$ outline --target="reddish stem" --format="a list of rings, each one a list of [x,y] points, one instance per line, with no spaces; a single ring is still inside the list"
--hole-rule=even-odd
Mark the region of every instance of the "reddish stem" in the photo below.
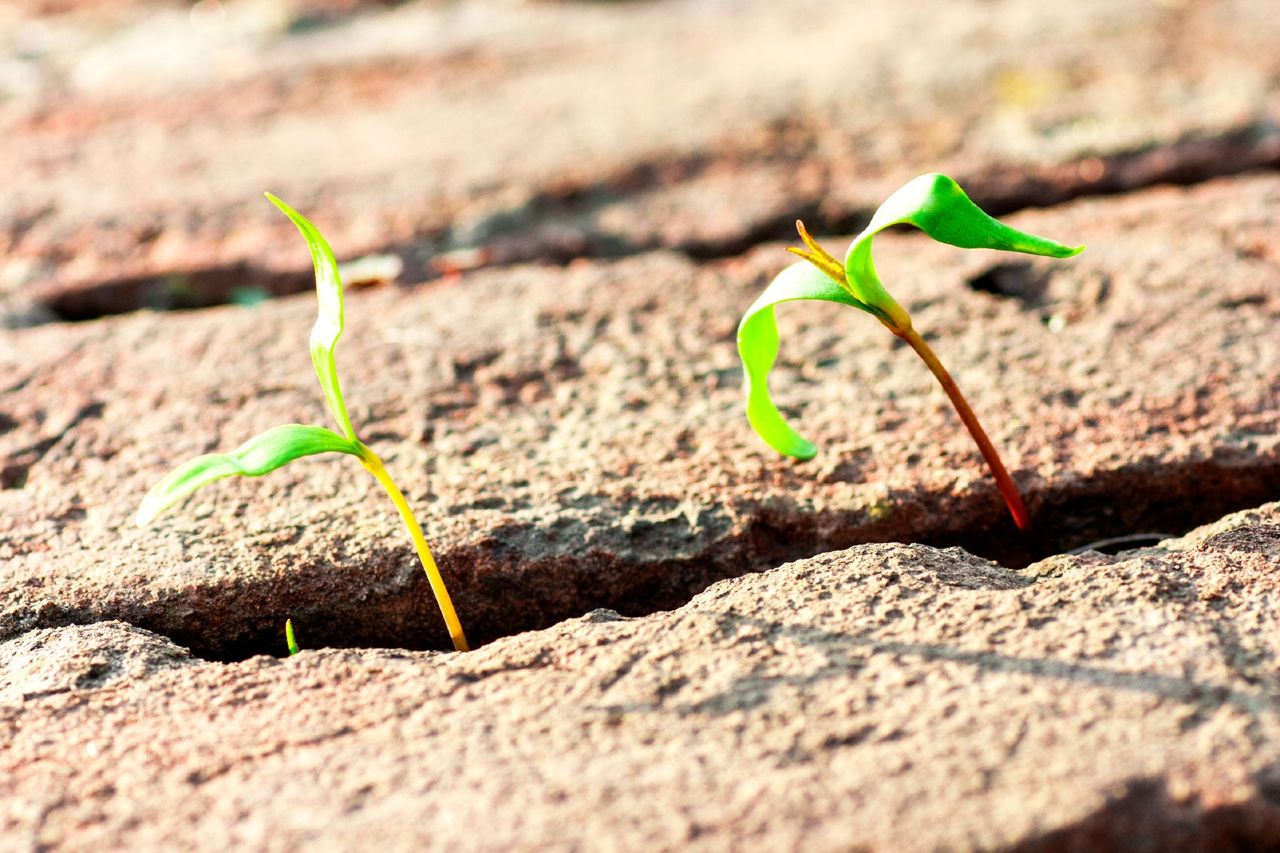
[[[1025,532],[1031,525],[1029,516],[1015,484],[1010,477],[997,452],[955,382],[929,346],[914,329],[909,328],[905,331],[894,331],[898,336],[912,347],[929,368],[946,392],[957,413],[977,444],[996,481],[997,485],[1017,527]]]

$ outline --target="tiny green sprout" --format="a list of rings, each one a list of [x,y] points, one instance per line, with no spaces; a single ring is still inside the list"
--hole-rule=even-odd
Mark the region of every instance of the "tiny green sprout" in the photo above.
[[[1084,246],[1070,247],[1014,229],[985,214],[950,177],[931,173],[912,180],[891,195],[876,211],[867,227],[852,242],[842,264],[818,245],[799,221],[796,226],[806,249],[787,249],[805,260],[784,268],[743,316],[738,331],[738,348],[744,366],[747,416],[755,432],[776,452],[803,460],[814,457],[818,449],[786,423],[770,396],[767,379],[779,352],[780,341],[773,309],[780,303],[801,300],[821,300],[851,306],[871,314],[919,355],[942,386],[960,418],[976,442],[1019,529],[1030,529],[1030,520],[1018,490],[957,385],[924,339],[914,330],[910,316],[883,287],[871,258],[874,235],[893,225],[909,224],[940,242],[965,248],[985,248],[1064,258],[1083,252]]]
[[[198,456],[177,467],[158,482],[142,500],[136,518],[138,525],[147,525],[166,509],[208,483],[231,476],[259,477],[298,458],[329,452],[353,455],[386,491],[403,520],[423,566],[456,650],[467,651],[469,646],[443,580],[420,527],[401,492],[377,455],[357,438],[345,405],[338,380],[334,350],[344,328],[343,291],[336,261],[330,246],[310,221],[269,192],[266,196],[291,220],[306,240],[314,263],[319,313],[310,335],[310,356],[329,410],[343,433],[339,434],[322,427],[293,424],[274,427],[242,444],[230,453]]]
[[[296,655],[301,651],[297,643],[291,619],[286,619],[285,628],[285,636],[288,652],[290,656]]]

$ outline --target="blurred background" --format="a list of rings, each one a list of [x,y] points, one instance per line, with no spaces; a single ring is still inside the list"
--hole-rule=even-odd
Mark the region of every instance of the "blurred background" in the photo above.
[[[786,239],[801,216],[818,232],[853,231],[889,190],[922,171],[948,171],[995,213],[1164,182],[1181,183],[1280,164],[1280,10],[1274,0],[1083,0],[1068,5],[1025,0],[953,0],[911,3],[750,0],[541,0],[200,0],[5,0],[0,12],[0,326],[90,319],[144,308],[177,309],[255,301],[311,287],[287,223],[261,197],[269,189],[313,217],[349,262],[352,281],[419,281],[479,266],[531,261],[556,264],[667,247],[703,260],[731,256],[763,240]]]

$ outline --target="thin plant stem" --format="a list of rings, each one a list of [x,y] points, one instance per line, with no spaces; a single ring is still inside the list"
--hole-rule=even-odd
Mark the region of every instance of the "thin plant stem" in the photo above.
[[[466,651],[470,648],[442,577],[421,529],[405,498],[386,470],[380,458],[366,446],[361,445],[361,464],[373,475],[386,491],[395,505],[410,534],[446,624],[456,651]]]
[[[1031,528],[1030,518],[1016,486],[1013,482],[994,447],[955,382],[929,346],[914,328],[893,331],[912,348],[926,364],[946,392],[955,410],[975,441],[993,476],[1017,527],[1025,532]]]

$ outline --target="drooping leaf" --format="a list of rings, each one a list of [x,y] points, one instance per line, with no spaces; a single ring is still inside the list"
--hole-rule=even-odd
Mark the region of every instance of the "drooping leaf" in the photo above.
[[[310,334],[310,351],[315,371],[330,410],[344,435],[354,443],[356,437],[343,398],[338,378],[334,351],[344,328],[343,289],[335,256],[329,244],[312,223],[286,203],[269,192],[265,196],[291,220],[306,239],[314,265],[319,314]]]
[[[953,179],[937,172],[915,178],[893,193],[878,209],[863,236],[870,236],[893,224],[909,223],[919,228],[935,240],[963,248],[982,248],[1018,252],[1060,258],[1072,257],[1084,250],[1084,246],[1070,247],[1052,240],[1027,233],[1004,224],[982,211]]]
[[[1007,226],[982,211],[953,179],[937,172],[915,178],[893,193],[877,210],[867,228],[854,239],[846,255],[845,268],[849,285],[855,295],[870,306],[883,312],[890,328],[901,329],[910,328],[909,317],[884,288],[876,272],[872,257],[872,243],[875,235],[894,224],[911,224],[938,241],[963,248],[985,248],[1064,258],[1079,254],[1085,246],[1072,247]]]
[[[785,420],[772,400],[768,386],[768,377],[778,355],[780,342],[775,317],[775,306],[785,302],[801,300],[815,300],[833,302],[854,307],[875,314],[869,307],[859,301],[830,277],[806,261],[790,265],[778,274],[741,320],[737,335],[738,347],[744,368],[747,416],[756,433],[777,452],[803,460],[816,455],[817,447],[798,434]]]
[[[172,471],[153,487],[143,499],[136,516],[138,525],[146,525],[167,508],[206,484],[231,476],[261,476],[301,457],[329,452],[337,452],[360,456],[359,445],[325,428],[298,424],[290,424],[272,428],[251,439],[229,453],[203,455],[189,460]]]

